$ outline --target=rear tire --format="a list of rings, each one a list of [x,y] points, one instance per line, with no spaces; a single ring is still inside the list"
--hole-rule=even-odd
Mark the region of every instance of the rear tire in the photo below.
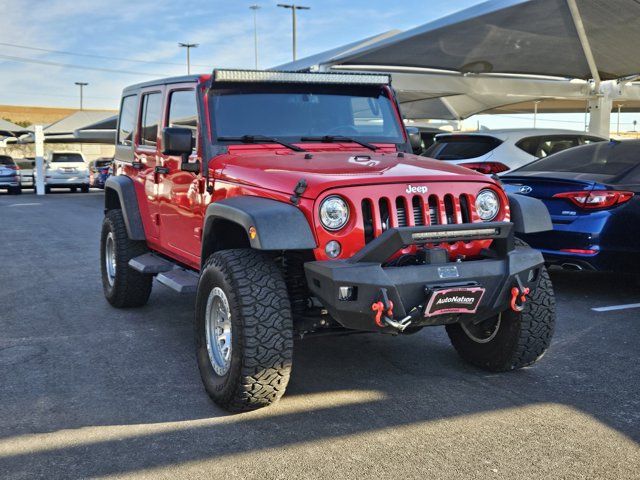
[[[469,363],[492,372],[502,372],[517,369],[531,365],[543,356],[550,344],[555,324],[555,299],[552,285],[546,267],[541,267],[539,283],[535,289],[531,292],[522,312],[517,313],[509,309],[479,325],[466,327],[460,324],[447,325],[446,330],[452,344],[460,356]],[[522,246],[523,242],[516,243]]]
[[[205,389],[214,402],[228,411],[235,412],[252,410],[270,405],[279,399],[284,393],[289,380],[292,362],[293,336],[292,318],[286,285],[274,261],[265,253],[249,249],[219,251],[210,256],[202,270],[197,292],[195,328],[197,361]]]
[[[153,276],[142,274],[129,267],[128,263],[133,258],[148,252],[147,244],[143,241],[132,241],[128,236],[122,212],[119,208],[107,212],[103,222],[101,237],[101,270],[104,295],[111,305],[118,308],[139,307],[146,304],[152,290]]]

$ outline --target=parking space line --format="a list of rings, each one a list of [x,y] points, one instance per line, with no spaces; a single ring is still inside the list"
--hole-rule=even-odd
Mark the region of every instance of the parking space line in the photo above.
[[[14,204],[8,205],[10,207],[27,206],[34,206],[41,205],[41,203],[22,203],[18,204]]]
[[[590,309],[597,312],[604,312],[622,310],[629,309],[640,308],[640,303],[635,303],[637,304],[631,304],[619,305],[603,307],[594,308]]]

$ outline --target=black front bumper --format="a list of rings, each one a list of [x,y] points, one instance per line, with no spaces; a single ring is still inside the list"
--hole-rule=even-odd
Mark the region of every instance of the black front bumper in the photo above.
[[[509,308],[512,287],[518,286],[517,276],[522,285],[533,289],[537,284],[544,261],[540,252],[529,248],[514,248],[513,224],[506,222],[488,222],[490,223],[397,228],[389,230],[371,242],[349,260],[341,261],[318,261],[305,263],[305,271],[310,291],[320,300],[331,316],[343,326],[350,329],[370,331],[380,331],[374,320],[373,303],[377,301],[381,289],[385,288],[394,306],[394,318],[401,319],[416,307],[424,305],[432,289],[477,285],[486,289],[476,314],[450,314],[426,318],[419,316],[412,325],[436,325],[466,321],[479,322]],[[444,261],[413,266],[385,267],[382,264],[405,245],[493,239],[491,248],[485,252],[484,259],[458,262]],[[352,287],[353,296],[348,300],[340,300],[340,287]]]

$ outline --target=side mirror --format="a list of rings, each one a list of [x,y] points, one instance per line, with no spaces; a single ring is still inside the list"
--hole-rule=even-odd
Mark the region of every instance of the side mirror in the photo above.
[[[415,127],[408,127],[406,128],[409,140],[413,153],[418,154],[422,153],[423,149],[423,145],[422,138],[420,134],[419,129]]]
[[[192,131],[190,129],[178,127],[165,127],[162,131],[162,145],[163,149],[162,151],[163,155],[187,156],[191,154],[193,141]]]

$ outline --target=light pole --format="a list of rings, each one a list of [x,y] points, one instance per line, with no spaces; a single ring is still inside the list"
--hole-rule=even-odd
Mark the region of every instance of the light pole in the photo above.
[[[293,4],[277,4],[278,7],[284,8],[291,9],[292,13],[292,32],[293,60],[296,61],[297,42],[296,38],[297,34],[296,29],[297,29],[296,24],[296,10],[309,10],[311,7],[297,5]]]
[[[254,32],[254,44],[255,64],[255,69],[258,70],[258,44],[257,21],[257,12],[261,7],[255,4],[248,7],[253,10]]]
[[[76,85],[80,87],[80,110],[83,110],[83,88],[89,84],[86,82],[75,82],[75,86]]]
[[[192,48],[196,48],[200,45],[196,43],[183,43],[181,41],[178,45],[182,48],[186,48],[187,54],[187,74],[190,74],[190,49]]]
[[[537,128],[537,124],[538,106],[541,100],[536,100],[538,101],[534,101],[534,108],[533,127],[534,129]]]

